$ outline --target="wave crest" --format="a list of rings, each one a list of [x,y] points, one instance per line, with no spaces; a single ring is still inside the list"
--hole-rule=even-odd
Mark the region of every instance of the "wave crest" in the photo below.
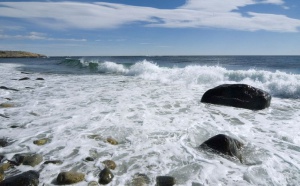
[[[284,98],[291,98],[295,99],[300,98],[300,75],[296,74],[289,74],[284,72],[278,71],[273,72],[264,70],[248,69],[250,70],[229,70],[220,66],[211,66],[189,65],[182,68],[176,67],[162,67],[150,61],[144,60],[136,63],[124,64],[107,61],[106,62],[75,60],[68,60],[66,63],[73,66],[88,67],[95,72],[107,74],[113,74],[129,76],[136,76],[148,80],[153,80],[165,83],[181,83],[187,85],[195,84],[199,85],[203,85],[211,87],[226,83],[243,83],[251,85],[255,87],[260,88],[269,92],[274,96]]]

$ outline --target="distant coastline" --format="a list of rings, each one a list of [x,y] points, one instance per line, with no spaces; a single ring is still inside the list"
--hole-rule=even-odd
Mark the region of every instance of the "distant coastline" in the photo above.
[[[0,51],[0,58],[35,58],[46,57],[45,55],[34,53],[23,51]]]

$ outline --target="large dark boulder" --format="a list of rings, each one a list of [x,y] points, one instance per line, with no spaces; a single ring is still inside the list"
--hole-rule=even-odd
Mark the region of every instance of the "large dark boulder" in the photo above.
[[[25,172],[18,175],[13,176],[8,178],[1,182],[0,181],[0,186],[38,186],[39,182],[39,173],[35,171],[31,170],[26,172]]]
[[[209,149],[213,150],[215,152],[220,153],[234,157],[237,157],[242,163],[242,158],[240,152],[241,149],[243,145],[244,144],[235,139],[223,134],[219,134],[210,138],[206,141],[201,144],[200,147],[201,148],[206,150]]]
[[[248,109],[255,110],[260,110],[266,108],[270,106],[271,99],[271,95],[268,93],[260,89],[244,84],[225,84],[216,87],[205,92],[203,96],[202,97],[201,102],[222,105]]]

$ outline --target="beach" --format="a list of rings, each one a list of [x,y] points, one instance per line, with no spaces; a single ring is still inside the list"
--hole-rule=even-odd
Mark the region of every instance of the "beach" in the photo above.
[[[176,179],[176,185],[279,185],[297,185],[300,181],[300,69],[300,56],[149,56],[95,57],[54,57],[39,59],[0,59],[0,85],[9,89],[0,89],[1,120],[0,138],[9,140],[9,145],[0,148],[0,154],[4,156],[2,163],[13,158],[15,154],[27,153],[40,154],[43,160],[35,166],[20,165],[3,172],[7,177],[31,170],[39,172],[39,185],[56,185],[57,174],[64,171],[75,171],[85,174],[84,179],[75,185],[84,186],[93,181],[98,182],[99,174],[105,167],[104,160],[113,160],[116,164],[116,168],[110,171],[115,175],[109,185],[134,185],[133,181],[137,174],[143,174],[147,176],[150,185],[155,185],[157,176],[170,176]],[[268,108],[255,111],[247,109],[201,103],[201,97],[207,90],[223,84],[247,84],[268,92],[272,97],[271,104]],[[244,158],[242,163],[236,158],[205,151],[199,148],[204,141],[218,134],[226,134],[245,144],[240,153]],[[44,164],[44,161],[59,160],[62,164]],[[33,142],[40,139],[47,139],[43,145],[38,145]],[[109,139],[114,139],[118,143],[111,143]],[[86,161],[88,156],[93,161]]]

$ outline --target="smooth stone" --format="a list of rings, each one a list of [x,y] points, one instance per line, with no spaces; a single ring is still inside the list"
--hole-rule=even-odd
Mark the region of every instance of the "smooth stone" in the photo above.
[[[132,180],[131,183],[132,186],[148,186],[150,183],[150,179],[147,175],[138,173],[134,175]]]
[[[10,103],[2,103],[1,102],[0,107],[5,108],[10,108],[14,107],[14,105]]]
[[[59,165],[63,164],[63,161],[59,160],[50,160],[46,161],[42,164],[55,164]]]
[[[98,182],[94,181],[92,181],[88,183],[88,186],[99,186]]]
[[[86,136],[90,139],[99,140],[103,139],[102,138],[101,136],[96,134],[94,134]]]
[[[13,165],[11,163],[8,162],[0,164],[0,170],[5,171],[6,171],[13,167]]]
[[[99,176],[99,183],[105,185],[111,182],[114,177],[113,173],[110,171],[111,170],[105,167],[100,173]]]
[[[34,144],[39,146],[44,145],[48,142],[49,139],[48,138],[44,138],[42,139],[34,140],[33,142]]]
[[[13,140],[8,138],[4,138],[0,139],[0,147],[5,147],[11,145],[13,142]]]
[[[27,80],[31,79],[29,77],[26,77],[19,79],[19,81]]]
[[[19,91],[19,90],[11,88],[9,88],[4,86],[0,86],[0,89],[9,90],[15,91]]]
[[[110,160],[106,160],[102,162],[106,167],[112,170],[114,170],[116,167],[116,163],[114,161]]]
[[[0,182],[3,181],[5,177],[4,172],[5,171],[0,170]],[[0,184],[1,184],[2,183],[0,183]]]
[[[270,106],[271,99],[271,95],[265,91],[262,90],[245,84],[225,84],[216,87],[205,92],[203,96],[202,97],[201,102],[222,105],[248,109],[253,110],[259,110],[264,109]]]
[[[168,176],[157,176],[156,179],[156,185],[159,186],[172,186],[176,184],[176,181],[174,177]]]
[[[118,144],[117,140],[113,139],[115,138],[109,137],[107,138],[107,142],[113,145],[118,145]]]
[[[22,164],[24,165],[28,165],[33,167],[39,164],[43,161],[43,159],[42,155],[38,154],[35,154],[26,153],[22,154],[15,154],[10,162],[17,166]]]
[[[94,158],[90,157],[86,157],[85,160],[88,161],[94,161]]]
[[[1,117],[5,118],[9,118],[9,117],[3,114],[0,114]]]
[[[242,158],[240,152],[241,147],[242,149],[243,144],[237,140],[229,136],[223,134],[219,134],[217,135],[212,137],[207,140],[200,145],[200,148],[205,149],[207,149],[207,147],[216,151],[220,153],[234,157],[237,157],[242,163]]]
[[[39,173],[37,171],[29,170],[31,171],[24,172],[20,174],[7,178],[3,181],[0,184],[0,186],[38,186],[39,182]]]
[[[85,179],[85,175],[83,173],[70,171],[68,172],[62,172],[58,174],[57,179],[56,179],[58,184],[73,184],[83,181]]]

